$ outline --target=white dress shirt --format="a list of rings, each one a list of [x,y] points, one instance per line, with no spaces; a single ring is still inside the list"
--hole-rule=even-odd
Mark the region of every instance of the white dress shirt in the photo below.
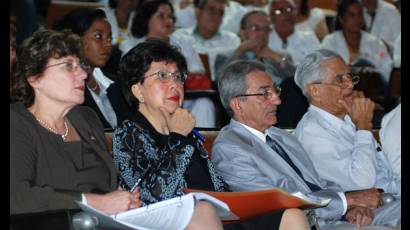
[[[322,177],[338,184],[346,191],[365,189],[375,187],[385,189],[383,191],[400,194],[400,184],[394,179],[392,171],[383,153],[379,147],[371,132],[366,130],[357,130],[350,117],[347,114],[343,120],[311,104],[308,111],[303,117],[297,126],[294,133],[299,140],[310,157],[316,169]]]
[[[117,20],[115,14],[115,9],[109,8],[108,6],[104,8],[101,9],[106,13],[106,17],[108,21],[111,25],[112,37],[112,43],[113,45],[121,43],[132,37],[131,32],[131,28],[133,19],[135,15],[134,11],[131,12],[129,17],[127,26],[126,30],[119,28]]]
[[[261,140],[265,143],[266,143],[266,137],[268,134],[267,130],[263,133],[255,129],[244,124],[239,122],[243,127],[250,131],[250,132]],[[338,196],[339,195],[343,202],[343,213],[346,213],[347,209],[347,200],[345,194],[342,192],[337,192]]]
[[[208,54],[210,70],[211,72],[211,79],[215,82],[214,64],[217,54],[232,51],[236,49],[240,45],[240,41],[239,37],[235,34],[229,31],[219,30],[214,36],[209,39],[205,39],[200,36],[196,31],[196,26],[188,28],[179,29],[174,32],[176,36],[181,36],[181,35],[185,36],[192,37],[194,42],[194,48],[197,53],[201,53]]]
[[[295,29],[293,34],[288,37],[286,43],[282,40],[273,28],[269,36],[269,46],[273,51],[278,52],[282,54],[288,54],[292,59],[295,66],[301,62],[306,56],[314,51],[320,47],[320,43],[316,36],[313,32],[309,31],[300,31]]]
[[[371,29],[370,33],[374,35],[379,38],[383,39],[391,45],[397,37],[401,32],[401,17],[399,12],[394,5],[382,0],[378,0],[378,5],[376,10],[376,14],[373,23],[371,17],[366,8],[364,6],[364,17],[367,29],[371,24]]]
[[[397,107],[384,116],[381,123],[380,136],[380,140],[382,147],[384,153],[394,172],[396,177],[401,179],[401,103]]]
[[[382,76],[385,83],[389,82],[390,78],[390,74],[392,69],[392,60],[388,52],[386,47],[382,41],[376,37],[362,30],[359,52],[359,58],[364,59],[368,61],[373,64],[375,68]],[[339,54],[344,60],[349,65],[350,55],[346,40],[344,36],[342,30],[331,33],[325,36],[322,42],[322,48],[331,50]]]
[[[111,80],[103,74],[100,68],[94,68],[93,75],[100,89],[98,95],[92,90],[91,89],[87,87],[87,88],[90,92],[94,100],[104,117],[111,126],[112,128],[116,128],[117,126],[117,118],[114,110],[108,98],[107,94],[107,90],[109,86],[114,82]]]

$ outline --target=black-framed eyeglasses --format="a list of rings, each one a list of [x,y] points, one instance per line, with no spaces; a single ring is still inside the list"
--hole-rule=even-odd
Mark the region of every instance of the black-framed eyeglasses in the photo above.
[[[285,13],[289,14],[293,13],[294,9],[293,7],[287,7],[283,8],[279,8],[274,10],[272,10],[271,14],[276,15],[280,15]]]
[[[257,32],[262,31],[268,33],[272,30],[272,26],[261,27],[257,25],[249,25],[244,28],[246,29],[250,29],[251,31],[255,31]]]
[[[338,74],[334,77],[334,81],[331,83],[321,83],[323,82],[315,83],[312,84],[334,85],[340,87],[344,89],[349,87],[350,85],[354,86],[359,83],[360,79],[360,77],[356,75],[352,75],[351,73],[341,73],[343,74]]]
[[[63,62],[54,64],[46,66],[45,68],[48,68],[63,65],[63,69],[66,71],[71,72],[76,72],[80,69],[79,68],[86,72],[87,74],[91,70],[91,66],[88,65],[84,63],[78,63],[71,61],[65,61]]]
[[[164,70],[160,70],[152,74],[145,76],[145,78],[150,78],[148,77],[156,76],[158,80],[159,80],[163,83],[167,83],[171,81],[171,79],[178,83],[183,84],[184,84],[187,78],[187,75],[179,72],[172,73]]]
[[[241,94],[234,97],[241,97],[258,96],[264,96],[262,97],[266,100],[269,100],[273,98],[275,96],[279,97],[281,93],[282,89],[278,86],[274,85],[274,86],[267,88],[265,88],[263,92],[259,93],[249,94]]]

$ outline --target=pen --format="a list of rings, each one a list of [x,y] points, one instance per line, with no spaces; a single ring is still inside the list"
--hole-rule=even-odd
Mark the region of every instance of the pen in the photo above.
[[[200,134],[198,130],[194,129],[192,129],[193,134],[203,142],[205,142],[205,137],[204,137]]]
[[[135,184],[131,189],[130,191],[132,194],[139,185],[142,180],[140,177]]]

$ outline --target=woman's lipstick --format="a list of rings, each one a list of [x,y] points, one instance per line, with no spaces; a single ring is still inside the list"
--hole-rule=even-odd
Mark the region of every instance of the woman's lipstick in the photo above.
[[[180,96],[178,95],[174,95],[176,96],[169,97],[168,99],[176,102],[179,102],[180,98]]]

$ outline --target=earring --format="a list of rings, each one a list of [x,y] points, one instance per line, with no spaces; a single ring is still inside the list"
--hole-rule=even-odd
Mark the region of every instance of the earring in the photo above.
[[[140,99],[138,99],[140,104],[143,104],[144,103],[144,99],[142,98]]]

